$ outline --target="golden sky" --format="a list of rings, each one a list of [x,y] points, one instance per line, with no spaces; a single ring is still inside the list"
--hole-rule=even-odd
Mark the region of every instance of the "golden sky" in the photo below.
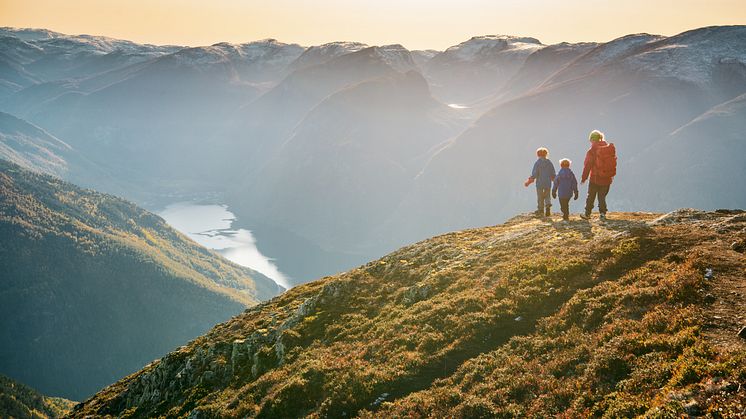
[[[103,35],[145,43],[189,45],[207,45],[223,41],[238,43],[265,38],[310,45],[339,40],[353,40],[375,45],[399,43],[410,49],[443,49],[476,35],[505,34],[535,37],[547,44],[565,41],[607,41],[626,34],[643,32],[671,35],[690,29],[711,25],[746,24],[746,0],[457,0],[202,0],[0,0],[0,26],[39,27],[66,33]]]

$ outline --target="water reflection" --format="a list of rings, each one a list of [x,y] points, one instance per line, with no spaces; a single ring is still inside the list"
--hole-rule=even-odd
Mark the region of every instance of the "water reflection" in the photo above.
[[[261,253],[257,248],[255,239],[250,230],[231,228],[232,222],[237,218],[223,205],[207,205],[188,202],[178,202],[170,205],[158,213],[170,225],[177,230],[185,234],[197,243],[221,253],[226,258],[238,264],[255,270],[265,275],[286,288],[290,288],[289,282],[272,260]]]

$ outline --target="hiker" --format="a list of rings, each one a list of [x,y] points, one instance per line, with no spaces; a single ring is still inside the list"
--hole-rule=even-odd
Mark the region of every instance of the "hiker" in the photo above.
[[[572,170],[570,168],[571,162],[568,158],[564,158],[560,160],[561,170],[557,173],[552,191],[552,197],[555,198],[559,197],[560,205],[563,216],[563,221],[569,221],[569,204],[570,198],[574,196],[574,200],[577,200],[579,195],[577,179]]]
[[[581,182],[582,185],[590,178],[584,214],[580,217],[589,220],[595,203],[596,197],[598,197],[598,206],[601,220],[606,221],[607,206],[606,197],[609,191],[613,178],[616,174],[616,168],[617,160],[615,147],[613,143],[607,143],[604,138],[604,134],[598,130],[594,130],[589,134],[589,139],[591,146],[586,154]]]
[[[548,149],[542,147],[536,150],[536,154],[538,158],[533,167],[532,173],[523,186],[528,187],[531,183],[536,182],[537,200],[537,208],[536,215],[540,217],[545,216],[549,217],[551,214],[551,199],[550,194],[552,183],[555,177],[555,170],[553,165],[548,158]]]

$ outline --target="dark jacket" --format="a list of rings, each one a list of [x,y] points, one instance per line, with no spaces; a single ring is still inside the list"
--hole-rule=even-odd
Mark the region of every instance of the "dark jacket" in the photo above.
[[[576,177],[570,168],[561,168],[554,181],[553,194],[556,193],[559,198],[565,199],[569,198],[578,193],[578,185]]]
[[[537,189],[550,189],[556,173],[553,165],[551,161],[544,157],[538,158],[533,167],[531,175],[529,179],[531,181],[535,180]]]
[[[604,186],[611,185],[613,178],[611,177],[600,177],[595,175],[592,170],[595,163],[597,146],[605,146],[608,144],[603,140],[600,141],[593,142],[589,150],[587,151],[584,163],[584,167],[582,175],[582,182],[584,182],[590,177],[590,182],[597,185]]]

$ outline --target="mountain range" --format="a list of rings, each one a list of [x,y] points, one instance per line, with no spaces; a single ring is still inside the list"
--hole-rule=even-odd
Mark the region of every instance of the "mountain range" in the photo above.
[[[196,47],[142,45],[103,37],[64,35],[48,31],[4,28],[0,40],[0,109],[70,146],[64,150],[44,139],[34,140],[36,150],[18,151],[19,141],[5,143],[2,154],[49,172],[52,159],[58,175],[82,185],[121,195],[151,209],[180,200],[218,196],[219,203],[228,204],[243,226],[257,233],[259,246],[280,264],[295,284],[355,266],[407,243],[442,232],[494,223],[532,206],[532,194],[521,187],[539,146],[548,146],[552,160],[565,156],[576,162],[572,169],[579,173],[591,129],[601,129],[619,150],[619,172],[609,197],[612,209],[666,211],[694,204],[706,209],[746,206],[744,188],[728,183],[744,170],[737,160],[744,148],[742,96],[746,91],[746,25],[697,28],[674,36],[634,34],[606,42],[544,44],[531,36],[479,35],[443,51],[410,51],[400,45],[370,46],[352,41],[307,47],[270,40]],[[78,163],[60,154],[79,155]]]

